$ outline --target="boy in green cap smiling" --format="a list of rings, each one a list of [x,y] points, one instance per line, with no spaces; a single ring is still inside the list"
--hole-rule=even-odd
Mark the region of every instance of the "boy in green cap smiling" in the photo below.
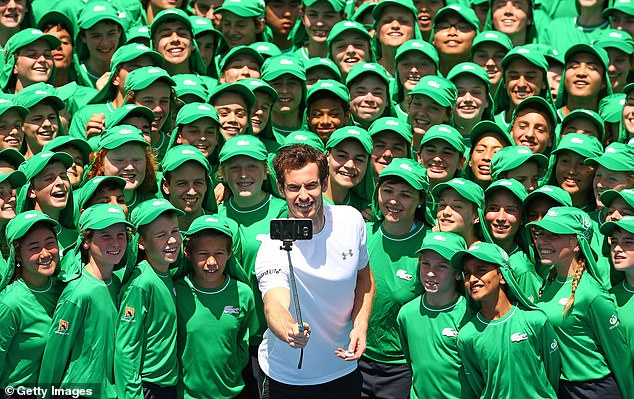
[[[60,41],[55,36],[45,34],[38,29],[27,29],[17,33],[10,38],[4,47],[5,56],[5,60],[0,71],[0,89],[6,93],[16,94],[24,88],[38,82],[48,82],[53,80],[55,67],[51,51],[60,47]]]
[[[491,180],[494,182],[500,179],[513,179],[522,184],[528,193],[532,192],[539,187],[540,179],[542,179],[548,168],[548,158],[541,154],[534,154],[527,147],[519,146],[508,146],[501,149],[495,153],[491,161]]]
[[[450,180],[455,177],[459,177],[466,161],[464,154],[466,148],[464,144],[460,133],[454,128],[448,125],[442,124],[432,126],[426,133],[421,141],[420,148],[417,154],[418,158],[418,162],[426,168],[426,172],[431,188],[435,187],[436,185]]]
[[[68,177],[72,188],[75,189],[79,187],[83,180],[84,166],[90,162],[90,155],[92,150],[87,141],[69,136],[59,136],[52,140],[44,146],[43,151],[64,152],[70,155],[73,159],[73,163],[67,170]]]
[[[225,140],[238,135],[246,134],[251,132],[250,118],[250,114],[256,100],[255,96],[249,88],[243,85],[226,83],[218,86],[210,93],[209,103],[214,106],[217,112],[220,125],[219,129],[222,136]]]
[[[477,16],[473,10],[465,6],[454,4],[445,7],[438,11],[434,18],[434,33],[432,42],[438,51],[440,72],[445,77],[453,67],[462,62],[466,62],[470,60],[470,50],[475,37],[479,30],[479,24]]]
[[[462,272],[465,287],[471,298],[480,304],[481,310],[458,332],[458,351],[464,365],[464,370],[473,396],[485,398],[497,398],[503,396],[529,398],[557,398],[560,369],[560,356],[557,336],[548,318],[527,299],[515,280],[515,276],[509,266],[509,257],[503,249],[492,243],[479,243],[452,255],[451,268]]]
[[[514,145],[511,139],[499,125],[491,121],[480,121],[472,130],[469,136],[468,141],[463,139],[470,148],[467,158],[467,167],[465,171],[465,176],[482,187],[486,188],[491,181],[491,165],[494,155],[504,147]]]
[[[296,49],[295,54],[306,62],[315,57],[327,57],[328,53],[327,38],[333,26],[344,18],[344,11],[345,1],[341,0],[303,0],[299,7],[299,16],[291,33],[293,44]]]
[[[595,43],[596,46],[606,50],[609,57],[609,66],[608,66],[610,82],[612,87],[613,93],[622,93],[625,86],[628,82],[628,78],[633,68],[633,62],[630,55],[634,52],[634,42],[631,35],[625,31],[609,29],[605,31]]]
[[[533,95],[525,99],[515,108],[509,130],[509,134],[516,145],[521,145],[527,147],[534,153],[540,153],[549,156],[552,147],[556,145],[556,134],[555,130],[558,122],[554,107],[551,102],[537,95]]]
[[[401,346],[412,375],[412,384],[409,394],[412,399],[431,398],[440,398],[457,399],[463,397],[462,391],[468,392],[466,381],[462,381],[461,372],[462,362],[459,357],[457,345],[458,332],[472,315],[465,298],[461,273],[450,268],[450,261],[453,254],[466,249],[466,243],[458,234],[444,232],[426,234],[418,251],[418,277],[423,285],[424,292],[401,307],[396,320],[399,332]]]
[[[176,145],[188,144],[197,148],[209,161],[214,152],[219,141],[219,134],[220,121],[216,109],[212,106],[208,104],[194,102],[185,105],[180,109],[176,118],[176,128],[172,133],[170,139],[170,148]]]
[[[22,106],[16,104],[14,99],[10,99],[0,98],[0,150],[11,149],[18,151],[21,149],[24,138],[24,135],[22,127],[26,116],[29,112],[29,110]]]
[[[411,149],[412,133],[411,126],[403,120],[393,117],[382,117],[373,122],[369,130],[370,135],[372,138],[373,147],[370,162],[376,180],[381,172],[394,158],[411,158]]]
[[[328,50],[328,57],[335,62],[340,71],[343,78],[345,78],[353,66],[361,62],[372,62],[374,58],[371,41],[371,37],[367,30],[359,23],[354,21],[344,20],[334,25],[328,36],[327,42]]]
[[[374,27],[375,32],[374,41],[377,62],[384,67],[387,72],[392,76],[396,74],[395,65],[395,55],[399,47],[409,40],[422,38],[417,25],[417,21],[418,13],[412,0],[385,0],[380,2],[373,8],[372,13],[375,22]]]
[[[597,138],[601,143],[605,143],[605,128],[603,120],[597,112],[585,108],[571,111],[562,121],[560,127],[559,139],[569,133],[579,133]]]
[[[502,61],[513,46],[511,40],[504,33],[496,31],[484,31],[477,34],[473,42],[471,49],[471,60],[485,69],[490,83],[490,89],[491,93],[496,93],[503,76]]]
[[[306,99],[306,120],[308,129],[318,135],[325,144],[328,140],[334,131],[349,124],[350,116],[350,96],[347,87],[336,81],[327,79],[323,79],[315,83],[308,91]]]
[[[116,323],[116,340],[114,358],[114,374],[119,398],[131,398],[151,396],[175,396],[179,370],[176,347],[177,321],[175,298],[175,287],[169,272],[170,265],[178,260],[182,242],[178,220],[184,213],[165,200],[149,200],[138,205],[132,213],[130,219],[138,233],[139,256],[143,259],[135,268],[129,281],[121,287],[120,295],[119,318]]]
[[[219,20],[219,29],[223,36],[224,42],[229,49],[242,45],[249,45],[257,41],[265,28],[264,9],[262,2],[255,0],[229,0],[223,2],[221,6],[215,10],[216,20]]]
[[[395,79],[392,83],[392,94],[396,103],[395,108],[396,114],[400,117],[406,118],[409,104],[409,93],[420,80],[424,76],[437,74],[439,61],[438,54],[434,46],[427,42],[420,40],[409,40],[403,44],[397,49],[395,57],[395,71],[394,75]]]
[[[127,227],[132,228],[131,224],[127,222],[121,208],[117,206],[98,204],[87,209],[80,218],[78,229],[81,234],[77,244],[82,252],[80,275],[68,283],[57,304],[44,353],[38,381],[41,387],[74,388],[77,381],[81,381],[92,389],[82,395],[91,398],[113,399],[117,397],[114,379],[114,353],[118,306],[117,296],[122,283],[113,273],[113,267],[123,259],[128,239]]]
[[[261,55],[255,50],[249,46],[238,46],[231,49],[222,59],[219,66],[220,74],[219,83],[234,83],[240,80],[250,78],[260,78],[260,70],[264,61]]]
[[[470,62],[465,62],[457,65],[450,70],[447,78],[454,83],[458,92],[455,105],[453,109],[453,119],[455,124],[459,129],[464,137],[468,137],[471,131],[476,124],[482,120],[492,120],[493,116],[493,102],[489,87],[489,79],[485,70],[478,65]]]
[[[386,70],[380,64],[374,63],[361,63],[352,67],[346,78],[346,85],[350,93],[350,110],[352,118],[357,126],[367,129],[376,119],[386,116],[394,116],[394,112],[392,108],[390,88],[390,78]]]

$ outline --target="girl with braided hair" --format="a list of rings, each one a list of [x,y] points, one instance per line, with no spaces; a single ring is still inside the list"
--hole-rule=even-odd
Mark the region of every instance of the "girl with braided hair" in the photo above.
[[[632,372],[632,362],[624,328],[617,315],[617,309],[605,283],[601,282],[595,255],[590,246],[592,235],[592,224],[588,215],[580,209],[572,207],[552,207],[540,221],[530,223],[526,226],[531,230],[542,264],[553,269],[541,293],[538,305],[546,314],[555,328],[559,342],[561,355],[561,374],[558,398],[634,398],[634,376]]]

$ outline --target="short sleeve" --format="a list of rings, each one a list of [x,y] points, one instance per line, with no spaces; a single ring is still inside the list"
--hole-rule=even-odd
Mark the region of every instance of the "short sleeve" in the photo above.
[[[255,273],[258,281],[258,285],[263,298],[268,291],[274,288],[285,288],[290,290],[288,266],[285,259],[284,263],[279,255],[279,243],[275,243],[271,240],[267,238],[263,242],[258,251],[255,262]]]

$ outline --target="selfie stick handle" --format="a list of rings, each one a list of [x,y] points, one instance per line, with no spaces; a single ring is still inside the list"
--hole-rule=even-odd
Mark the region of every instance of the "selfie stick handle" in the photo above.
[[[301,310],[298,296],[294,271],[292,264],[290,252],[292,249],[292,241],[284,241],[281,248],[287,251],[291,289],[293,297],[296,314],[296,320],[297,318],[299,332],[304,332],[304,328],[301,314]],[[303,359],[304,350],[302,347],[300,350],[300,356],[297,368],[301,370]]]

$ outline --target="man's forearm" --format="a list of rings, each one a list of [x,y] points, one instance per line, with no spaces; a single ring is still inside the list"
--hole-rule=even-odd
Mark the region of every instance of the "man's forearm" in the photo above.
[[[268,292],[263,298],[265,317],[269,328],[273,333],[273,334],[283,341],[288,343],[288,333],[289,325],[296,324],[296,322],[290,312],[288,307],[290,304],[290,294],[287,289],[275,288]]]
[[[353,308],[352,312],[353,328],[367,332],[369,318],[371,313],[375,290],[374,278],[369,265],[368,265],[363,269],[359,270],[357,277],[357,281],[355,289],[355,294]]]

